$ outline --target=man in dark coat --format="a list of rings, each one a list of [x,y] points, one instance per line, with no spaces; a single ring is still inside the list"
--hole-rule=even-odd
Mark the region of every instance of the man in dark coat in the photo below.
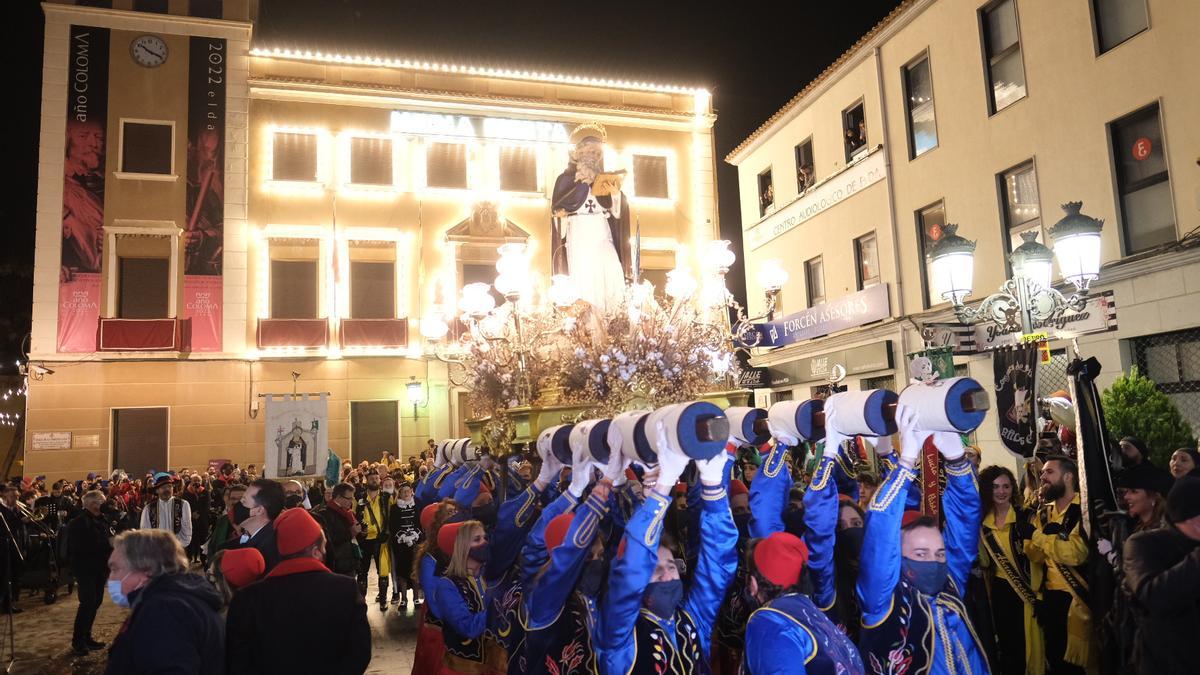
[[[276,545],[276,534],[273,522],[284,509],[284,494],[281,484],[269,479],[259,479],[250,483],[235,509],[235,519],[243,532],[237,546],[238,548],[253,547],[259,550],[266,563],[266,571],[269,572],[278,562],[280,558]]]
[[[326,537],[326,549],[325,564],[333,573],[356,577],[358,570],[358,562],[354,551],[356,545],[355,539],[361,530],[353,510],[355,506],[354,494],[355,490],[354,486],[348,483],[340,483],[333,488],[331,500],[313,509],[312,514],[322,526]]]
[[[103,648],[104,643],[94,640],[91,633],[96,613],[102,601],[108,569],[108,561],[112,551],[111,538],[115,536],[113,528],[101,512],[101,507],[106,499],[101,491],[90,491],[83,496],[83,513],[69,522],[66,528],[67,557],[78,588],[79,605],[74,623],[72,647],[77,656],[85,654],[90,650]]]
[[[120,629],[109,652],[106,675],[148,675],[166,673],[197,675],[220,675],[224,673],[225,631],[219,612],[222,602],[220,595],[204,577],[187,572],[188,564],[182,546],[172,533],[158,529],[125,531],[114,540],[114,551],[109,561],[109,581],[120,583],[109,591],[116,605],[133,609]]]
[[[1168,517],[1172,526],[1135,533],[1125,542],[1123,560],[1125,590],[1132,595],[1135,612],[1141,620],[1135,637],[1134,658],[1140,673],[1157,675],[1192,674],[1200,672],[1200,652],[1194,648],[1200,641],[1200,478],[1186,476],[1177,480],[1168,497]]]
[[[246,586],[235,595],[229,607],[226,626],[228,635],[227,672],[231,675],[255,673],[335,673],[346,675],[364,672],[371,661],[371,632],[366,616],[366,605],[353,579],[332,573],[322,562],[326,549],[325,536],[319,524],[304,509],[289,509],[276,520],[277,543],[282,560],[264,579]],[[315,608],[321,620],[308,620]]]

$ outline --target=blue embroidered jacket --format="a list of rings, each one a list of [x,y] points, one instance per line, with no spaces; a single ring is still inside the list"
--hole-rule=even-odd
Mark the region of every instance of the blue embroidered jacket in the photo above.
[[[872,498],[866,523],[857,593],[862,616],[860,644],[868,672],[878,674],[901,671],[936,674],[987,673],[988,668],[983,649],[971,625],[961,598],[972,563],[976,557],[982,510],[973,468],[967,459],[945,464],[947,480],[943,501],[946,523],[943,531],[949,577],[943,590],[933,597],[920,592],[901,574],[901,522],[909,487],[916,475],[914,470],[899,465],[895,468]]]
[[[751,614],[746,631],[745,664],[750,675],[804,675],[808,673],[839,675],[863,675],[864,669],[860,655],[852,641],[803,594],[789,593],[776,598]]]

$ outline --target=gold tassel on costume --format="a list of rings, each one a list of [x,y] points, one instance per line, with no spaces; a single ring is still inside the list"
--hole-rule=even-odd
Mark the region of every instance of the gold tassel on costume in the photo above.
[[[1073,598],[1068,611],[1068,638],[1066,650],[1064,654],[1064,660],[1083,668],[1089,673],[1097,672],[1097,660],[1094,655],[1096,646],[1092,639],[1092,618],[1089,608],[1077,598]]]

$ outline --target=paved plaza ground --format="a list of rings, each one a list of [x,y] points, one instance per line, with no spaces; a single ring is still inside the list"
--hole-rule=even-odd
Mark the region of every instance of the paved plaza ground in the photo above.
[[[107,651],[99,651],[84,657],[75,657],[70,648],[72,625],[78,603],[75,595],[61,595],[54,604],[44,605],[40,592],[35,598],[23,593],[19,605],[24,611],[13,616],[16,661],[12,673],[24,675],[58,675],[62,674],[91,675],[104,673]],[[377,604],[369,603],[367,615],[372,629],[373,657],[367,673],[407,674],[411,671],[418,624],[411,601],[406,614],[398,614],[395,605],[390,605],[385,617]],[[94,638],[110,644],[127,612],[117,607],[106,596],[98,613],[93,632]],[[0,665],[0,672],[9,663],[8,617],[0,614],[0,633],[3,637]],[[366,597],[373,599],[377,590],[373,581]]]

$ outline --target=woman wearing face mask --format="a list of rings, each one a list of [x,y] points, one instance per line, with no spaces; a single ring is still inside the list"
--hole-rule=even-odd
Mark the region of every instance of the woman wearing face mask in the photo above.
[[[507,656],[487,630],[496,587],[488,585],[483,576],[484,568],[490,558],[490,549],[485,529],[479,521],[468,520],[442,526],[438,534],[439,549],[452,551],[444,576],[435,581],[435,591],[429,599],[433,610],[443,623],[442,629],[445,651],[439,675],[451,675],[473,673],[502,673],[507,671]]]
[[[438,579],[444,572],[449,561],[449,554],[442,552],[438,545],[438,534],[447,520],[457,514],[457,507],[452,501],[430,504],[422,509],[419,518],[425,540],[420,544],[415,556],[414,573],[420,585],[425,601],[421,606],[420,623],[414,657],[412,675],[438,672],[445,652],[442,634],[442,622],[435,613],[432,600]]]
[[[222,605],[222,598],[205,578],[188,572],[187,558],[178,540],[171,532],[149,528],[122,533],[113,540],[114,550],[109,560],[108,592],[115,605],[132,610],[109,651],[106,673],[114,675],[132,675],[160,673],[216,674],[225,672],[225,646],[224,623],[219,613]]]
[[[1045,671],[1045,662],[1042,631],[1035,617],[1035,611],[1044,572],[1044,564],[1031,562],[1024,552],[1024,534],[1029,534],[1031,513],[1013,502],[1017,489],[1015,477],[1008,468],[992,465],[981,470],[978,480],[984,512],[981,532],[979,561],[983,570],[996,640],[997,655],[992,659],[994,672],[1005,675],[1024,673],[1039,675]]]

